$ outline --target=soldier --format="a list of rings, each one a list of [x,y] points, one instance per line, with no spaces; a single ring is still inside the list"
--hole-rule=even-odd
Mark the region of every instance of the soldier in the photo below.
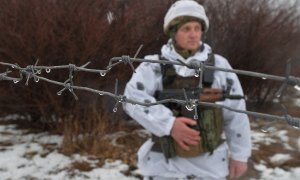
[[[138,166],[145,179],[225,179],[228,175],[232,178],[238,178],[246,172],[248,159],[251,154],[250,125],[247,115],[223,109],[202,106],[192,107],[193,111],[186,111],[185,105],[179,105],[175,103],[161,104],[149,107],[125,103],[123,106],[126,113],[152,133],[152,138],[146,141],[140,148],[138,152]],[[203,88],[199,88],[199,70],[179,65],[164,65],[157,63],[144,62],[140,64],[125,87],[125,94],[127,98],[145,102],[155,102],[162,99],[162,95],[171,95],[169,97],[180,98],[169,93],[184,88],[188,91],[192,90],[194,98],[198,98],[203,101],[224,105],[236,109],[245,110],[245,99],[234,99],[224,98],[224,91],[229,95],[243,96],[243,91],[238,78],[236,74],[227,72],[206,70],[202,80]],[[160,55],[148,55],[145,59],[158,60],[167,60],[173,62],[180,62],[184,64],[210,64],[220,68],[232,69],[225,57],[212,53],[211,47],[203,42],[202,38],[209,28],[209,22],[203,6],[192,0],[178,0],[170,7],[164,19],[164,31],[170,38],[166,44],[162,46]],[[199,114],[194,118],[194,109]]]

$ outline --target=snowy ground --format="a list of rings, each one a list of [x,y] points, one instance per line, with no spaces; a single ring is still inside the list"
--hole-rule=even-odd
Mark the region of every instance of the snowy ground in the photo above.
[[[253,149],[252,151],[253,155],[251,160],[253,168],[252,171],[256,171],[255,178],[252,177],[251,179],[256,179],[272,180],[276,179],[281,180],[296,180],[300,179],[300,135],[300,130],[290,127],[284,123],[280,123],[269,128],[268,132],[264,132],[260,130],[260,126],[252,122],[252,137]]]
[[[47,133],[28,133],[24,130],[16,129],[16,124],[8,124],[4,125],[0,125],[0,180],[41,179],[57,180],[64,179],[91,179],[124,180],[140,179],[134,176],[128,177],[123,173],[128,171],[129,166],[123,163],[119,160],[107,160],[100,169],[97,164],[99,162],[91,157],[75,154],[70,157],[59,153],[59,148],[62,142],[62,137],[57,135],[51,135]],[[259,131],[257,122],[252,122],[252,129],[253,151],[254,155],[252,161],[252,165],[245,179],[257,179],[274,180],[272,179],[289,180],[300,179],[300,143],[299,130],[287,127],[280,129],[276,126],[270,128],[268,133]],[[80,171],[74,168],[74,164],[79,162],[89,163],[90,169],[84,171]],[[294,140],[291,142],[290,132],[293,131]],[[139,174],[137,170],[131,174]]]
[[[51,135],[47,133],[28,134],[25,130],[16,129],[16,125],[12,124],[0,125],[0,180],[33,180],[37,179],[50,180],[82,179],[121,180],[136,180],[136,177],[126,177],[122,172],[128,171],[128,165],[124,164],[119,160],[114,161],[110,160],[106,160],[106,161],[102,168],[92,168],[97,166],[98,161],[93,159],[93,157],[83,156],[75,154],[69,157],[59,153],[59,149],[62,142],[62,137],[57,135]],[[79,171],[74,168],[74,165],[82,162],[88,163],[92,170]],[[8,120],[8,117],[3,119]]]
[[[123,180],[136,180],[140,178],[138,169],[128,173],[130,170],[129,165],[125,164],[120,160],[111,160],[107,159],[104,164],[99,167],[99,163],[97,159],[90,156],[84,156],[77,154],[70,156],[66,156],[60,152],[60,147],[62,143],[62,137],[57,135],[53,135],[46,133],[30,133],[25,129],[18,129],[15,123],[11,123],[19,116],[9,116],[5,117],[0,117],[0,180],[33,180],[37,179],[50,180],[80,179]],[[272,180],[276,179],[285,180],[296,180],[300,179],[300,130],[292,127],[283,122],[277,122],[271,125],[267,133],[260,130],[266,125],[270,125],[268,121],[257,119],[252,119],[251,123],[253,147],[253,154],[249,163],[249,170],[243,179],[252,180],[260,179],[265,180]],[[87,169],[79,171],[77,167],[85,164],[89,164]],[[299,98],[297,98],[292,105],[300,108]]]

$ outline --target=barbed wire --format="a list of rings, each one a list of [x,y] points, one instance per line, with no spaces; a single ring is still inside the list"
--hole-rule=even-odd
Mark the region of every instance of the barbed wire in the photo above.
[[[34,79],[35,83],[40,80],[64,87],[56,93],[60,95],[67,89],[74,97],[77,101],[78,98],[73,89],[92,92],[101,95],[106,95],[115,99],[116,103],[113,108],[113,112],[117,112],[119,104],[126,103],[130,103],[135,105],[150,106],[167,103],[177,103],[185,106],[189,110],[195,112],[194,118],[197,119],[197,105],[226,109],[234,112],[247,114],[259,118],[285,121],[290,125],[297,128],[300,128],[300,118],[290,116],[284,106],[282,104],[283,116],[274,115],[250,111],[235,109],[225,105],[207,102],[202,102],[197,99],[188,99],[184,89],[183,92],[185,98],[184,100],[176,99],[166,99],[153,102],[143,102],[127,98],[124,94],[118,94],[118,81],[116,78],[115,86],[115,90],[113,93],[86,87],[74,85],[73,78],[73,73],[76,71],[81,71],[100,74],[101,76],[105,76],[112,68],[122,63],[129,65],[134,73],[135,70],[132,62],[142,62],[166,64],[180,65],[197,70],[197,74],[194,75],[200,79],[200,83],[203,75],[203,72],[207,69],[223,71],[265,79],[281,81],[282,85],[276,93],[276,97],[280,97],[287,85],[300,86],[300,77],[290,76],[291,68],[291,60],[288,60],[285,77],[261,73],[249,71],[233,69],[228,69],[207,65],[201,62],[199,62],[192,64],[188,64],[181,62],[176,62],[165,60],[153,60],[137,58],[136,57],[142,47],[140,47],[134,57],[130,58],[129,56],[113,57],[109,62],[108,66],[104,69],[90,69],[86,67],[91,63],[88,62],[81,66],[77,66],[73,64],[54,66],[38,66],[38,59],[34,65],[29,65],[23,68],[16,64],[0,62],[1,65],[6,66],[19,71],[19,77],[10,77],[9,75],[12,71],[8,68],[5,72],[0,74],[0,80],[12,81],[17,83],[23,80],[25,75],[26,80],[25,85],[28,85],[30,79]],[[48,73],[55,69],[69,69],[69,76],[67,80],[63,82],[52,80],[41,76],[43,70]],[[203,84],[199,83],[201,89]]]

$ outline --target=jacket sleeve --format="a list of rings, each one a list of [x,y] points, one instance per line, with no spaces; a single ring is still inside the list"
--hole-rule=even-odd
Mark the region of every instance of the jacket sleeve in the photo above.
[[[251,147],[252,149],[251,141],[250,128],[249,119],[247,115],[243,113],[239,113],[225,109],[223,107],[224,125],[224,129],[231,156],[232,159],[244,162],[248,162],[247,161],[251,154]],[[243,91],[239,79],[235,73],[227,73],[223,72],[219,74],[226,74],[222,76],[223,82],[219,84],[226,87],[232,82],[232,86],[231,89],[230,94],[234,95],[243,95]],[[237,100],[233,100],[227,99],[223,102],[224,105],[234,109],[244,110],[246,109],[245,100],[243,99]],[[228,62],[227,63],[227,59],[224,64],[225,68],[232,69]]]
[[[162,88],[161,81],[162,76],[159,64],[155,63],[150,63],[144,62],[139,65],[129,81],[126,86],[124,94],[126,98],[145,103],[150,102],[156,102],[154,95],[155,91]],[[154,134],[158,136],[170,135],[170,132],[174,122],[175,118],[172,113],[168,108],[161,104],[147,107],[138,104],[134,105],[129,103],[124,103],[123,107],[126,113],[130,116],[145,128]],[[157,60],[159,57],[155,56],[146,56],[145,59],[150,59]]]

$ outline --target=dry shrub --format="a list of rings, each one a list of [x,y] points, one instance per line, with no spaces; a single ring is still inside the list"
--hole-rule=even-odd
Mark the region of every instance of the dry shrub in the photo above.
[[[0,4],[1,9],[0,16],[0,59],[5,62],[16,63],[23,67],[35,63],[38,58],[40,65],[63,65],[71,63],[81,66],[88,61],[92,62],[89,68],[104,69],[108,64],[109,59],[115,56],[128,55],[133,55],[141,44],[145,44],[144,48],[140,55],[159,50],[157,43],[163,38],[162,29],[162,19],[165,9],[171,2],[155,0],[156,2],[134,0],[130,1],[80,0],[48,0],[44,1],[34,0],[23,1],[17,0],[2,0]],[[115,102],[110,98],[101,98],[94,94],[76,91],[80,101],[75,101],[73,96],[66,92],[61,96],[55,95],[62,87],[43,82],[36,83],[30,80],[28,87],[24,86],[24,81],[17,84],[1,81],[0,95],[1,113],[12,113],[29,114],[33,120],[41,121],[41,116],[46,124],[56,125],[58,118],[63,119],[73,116],[81,116],[83,108],[90,108],[90,104],[103,109],[110,114]],[[75,74],[74,81],[76,85],[85,86],[101,90],[113,91],[115,78],[119,78],[119,93],[122,93],[125,83],[130,77],[132,72],[129,66],[120,66],[113,69],[108,75],[102,77],[98,74],[85,73],[81,72]],[[53,71],[49,74],[41,73],[48,78],[63,82],[68,78],[68,70]],[[150,39],[153,33],[162,35]],[[5,71],[7,67],[1,67],[1,72]],[[13,75],[18,76],[18,72],[14,71]]]
[[[233,68],[278,75],[285,76],[286,63],[288,59],[298,60],[299,54],[298,50],[300,45],[299,11],[298,10],[299,5],[297,1],[292,4],[287,2],[281,3],[275,0],[263,0],[259,1],[253,0],[246,0],[242,1],[234,0],[211,0],[204,3],[207,7],[211,25],[209,33],[207,35],[207,40],[211,45],[216,53],[223,55],[228,58]],[[279,89],[279,84],[275,81],[267,81],[256,78],[247,77],[242,75],[240,76],[245,92],[251,100],[261,104],[272,99],[275,91]],[[300,63],[294,62],[293,73],[299,76],[299,72],[295,71]]]
[[[94,112],[90,111],[86,112],[90,115],[83,119],[76,117],[70,117],[69,119],[65,119],[63,125],[64,138],[63,145],[63,149],[62,149],[64,153],[69,154],[80,151],[81,150],[88,151],[88,153],[96,154],[98,152],[102,152],[108,150],[102,148],[108,147],[109,142],[102,139],[106,134],[115,131],[110,128],[109,120],[113,119],[102,112],[97,112],[96,108],[92,108]]]
[[[134,129],[142,128],[138,126],[129,126],[125,123],[118,123],[112,130],[112,126],[108,124],[108,120],[112,120],[111,116],[106,113],[101,114],[97,113],[98,116],[89,116],[94,119],[87,118],[83,121],[80,119],[72,118],[69,120],[64,122],[64,139],[62,147],[62,152],[67,155],[75,153],[79,153],[83,154],[88,155],[93,159],[97,159],[99,161],[96,166],[102,167],[107,159],[116,160],[121,160],[126,164],[130,165],[131,169],[135,169],[137,160],[136,155],[137,150],[140,146],[145,140],[145,138],[141,137],[136,134],[132,133]],[[117,138],[110,138],[106,135],[113,135],[115,131],[120,131],[124,132],[122,136]],[[87,167],[85,165],[80,163],[75,165],[82,165],[83,167]],[[95,111],[93,112],[89,112],[89,114],[94,115]],[[112,143],[115,142],[116,144]]]

